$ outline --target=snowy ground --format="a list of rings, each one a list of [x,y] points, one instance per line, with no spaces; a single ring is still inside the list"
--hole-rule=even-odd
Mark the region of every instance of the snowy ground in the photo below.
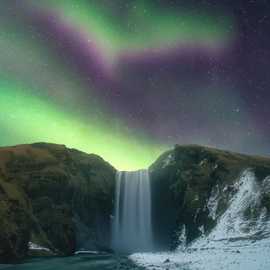
[[[215,270],[219,269],[234,270],[265,270],[270,269],[270,240],[262,240],[254,243],[241,241],[229,244],[220,244],[213,248],[202,248],[195,250],[188,250],[184,252],[166,253],[138,253],[130,256],[133,261],[140,265],[152,270],[156,269],[199,270]]]
[[[135,253],[129,257],[138,264],[152,270],[156,269],[199,270],[215,270],[219,269],[234,270],[265,270],[270,269],[270,222],[265,209],[260,207],[262,190],[270,187],[270,177],[267,177],[260,187],[256,181],[254,173],[250,170],[246,170],[235,185],[236,193],[230,200],[230,204],[226,212],[218,218],[218,224],[208,236],[203,235],[184,251],[180,248],[173,253]],[[213,217],[217,216],[212,212],[216,209],[217,197],[213,194],[210,205],[212,210],[210,213]],[[257,216],[247,219],[243,213],[248,209],[258,212]]]
[[[51,250],[45,247],[43,247],[32,242],[29,242],[28,246],[29,244],[29,250],[37,250],[51,252]]]

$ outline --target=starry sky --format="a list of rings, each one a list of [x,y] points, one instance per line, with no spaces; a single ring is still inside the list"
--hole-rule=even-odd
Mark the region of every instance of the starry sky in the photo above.
[[[177,144],[199,144],[251,154],[270,155],[270,2],[266,0],[226,0],[222,1],[206,0],[57,0],[0,0],[0,146],[44,141],[63,144],[90,153],[97,153],[119,170],[133,170],[149,166],[161,153]]]

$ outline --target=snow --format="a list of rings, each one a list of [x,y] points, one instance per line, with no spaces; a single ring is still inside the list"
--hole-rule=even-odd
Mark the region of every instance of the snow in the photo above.
[[[181,251],[185,250],[186,246],[187,237],[186,234],[186,229],[185,225],[183,225],[181,231],[180,229],[180,234],[178,238],[179,246],[178,245],[178,250]]]
[[[143,266],[150,270],[158,269],[183,270],[215,270],[219,269],[234,270],[265,270],[270,268],[270,241],[262,240],[254,243],[248,242],[247,243],[243,242],[237,244],[223,245],[218,245],[214,248],[210,248],[193,250],[188,250],[184,252],[166,253],[139,253],[131,255],[130,258],[138,264],[138,265]]]
[[[92,250],[94,251],[88,250],[80,250],[75,252],[74,251],[74,255],[87,254],[97,255],[101,253],[98,251]]]
[[[266,193],[270,193],[270,176],[266,177],[263,181],[262,188],[263,188],[263,192]]]
[[[207,203],[207,207],[209,211],[209,217],[211,217],[214,221],[216,218],[216,214],[218,206],[219,190],[217,185],[212,189],[211,194]]]
[[[171,154],[170,154],[165,158],[167,159],[164,159],[162,166],[162,168],[164,168],[168,166],[169,164],[170,166],[170,162],[171,163],[173,159],[173,155]]]
[[[208,270],[224,269],[235,270],[261,270],[270,269],[270,237],[270,224],[267,215],[266,209],[261,207],[261,194],[270,187],[270,176],[263,180],[261,187],[258,183],[252,170],[245,170],[236,182],[234,186],[235,193],[230,200],[228,208],[222,216],[218,218],[216,227],[205,237],[203,227],[201,228],[202,236],[185,249],[181,245],[175,252],[167,253],[137,253],[130,256],[131,259],[139,265],[143,266],[150,270],[158,269],[199,270],[207,269]],[[218,196],[218,189],[214,188],[207,205],[212,217],[216,219],[216,212]],[[184,238],[185,231],[183,228],[179,237]],[[258,235],[266,237],[258,241]],[[251,211],[248,217],[244,213],[248,211]]]
[[[254,210],[260,206],[260,195],[261,193],[259,185],[257,183],[254,173],[250,170],[245,170],[241,176],[238,182],[236,182],[234,187],[237,192],[232,198],[230,202],[228,208],[218,221],[217,225],[207,238],[207,240],[218,240],[235,238],[251,236],[253,234],[257,233],[260,226],[259,219],[246,218],[244,214],[246,210],[250,209]]]
[[[30,250],[39,250],[51,252],[51,250],[45,247],[43,247],[39,245],[32,242],[31,243],[30,241],[28,245]]]

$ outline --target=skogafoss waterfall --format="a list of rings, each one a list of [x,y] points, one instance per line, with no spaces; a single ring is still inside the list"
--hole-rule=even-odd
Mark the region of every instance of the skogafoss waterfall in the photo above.
[[[152,236],[151,213],[151,195],[149,175],[148,170],[139,170],[132,172],[118,172],[116,176],[115,210],[112,228],[112,247],[115,251],[120,252],[149,251],[153,248]]]

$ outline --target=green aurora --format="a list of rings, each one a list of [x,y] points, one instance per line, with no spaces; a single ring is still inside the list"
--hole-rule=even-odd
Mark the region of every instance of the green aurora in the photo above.
[[[232,18],[224,16],[223,20],[219,20],[211,13],[206,10],[189,10],[185,7],[181,12],[178,10],[161,8],[148,1],[137,0],[130,4],[127,3],[125,8],[119,9],[117,5],[111,5],[106,1],[91,1],[83,0],[74,2],[73,0],[63,0],[55,1],[50,0],[38,2],[43,8],[52,10],[59,15],[60,19],[67,23],[90,38],[94,37],[99,46],[107,56],[114,56],[119,54],[126,50],[131,51],[140,51],[146,49],[156,49],[176,46],[180,44],[199,44],[216,47],[223,46],[232,39],[233,33],[229,26],[233,24]]]
[[[27,16],[19,9],[22,14],[14,18],[7,13],[0,20],[0,51],[5,52],[0,55],[1,66],[0,71],[0,104],[1,108],[0,121],[1,137],[0,146],[44,141],[63,144],[90,153],[98,154],[118,169],[125,170],[133,170],[147,167],[166,149],[173,146],[163,143],[123,118],[115,115],[110,108],[110,102],[95,93],[103,89],[94,89],[81,80],[80,74],[71,66],[67,66],[65,60],[61,58],[50,44],[51,40],[47,45],[33,27],[27,27]],[[117,64],[118,56],[124,53],[142,53],[146,50],[157,49],[169,50],[178,46],[194,45],[203,47],[216,48],[223,47],[232,40],[234,33],[229,29],[228,25],[232,24],[231,18],[225,16],[223,21],[219,21],[213,14],[185,9],[181,12],[170,9],[165,10],[152,4],[148,1],[135,1],[134,5],[125,7],[125,15],[117,16],[117,5],[110,5],[105,1],[83,1],[62,0],[56,1],[24,1],[26,9],[50,13],[56,16],[56,23],[62,23],[81,35],[83,40],[91,40],[98,48],[102,56],[107,60],[108,68],[113,70],[112,74],[117,74],[118,69]],[[86,91],[92,98],[85,98]]]
[[[89,153],[94,153],[103,157],[117,168],[124,170],[131,170],[146,167],[165,149],[157,145],[153,145],[146,140],[142,141],[134,137],[130,134],[123,134],[119,129],[111,127],[105,119],[101,122],[90,121],[82,116],[73,114],[57,107],[46,101],[35,96],[30,92],[15,84],[5,83],[0,83],[0,101],[1,113],[0,117],[1,137],[1,145],[8,145],[38,142],[48,142],[60,144],[65,144],[70,147],[81,149]]]

